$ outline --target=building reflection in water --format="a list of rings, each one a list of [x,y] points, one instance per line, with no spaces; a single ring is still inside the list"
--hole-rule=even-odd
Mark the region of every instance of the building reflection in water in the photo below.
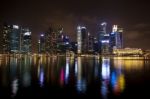
[[[101,85],[102,83],[101,88],[101,93],[104,99],[107,98],[108,90],[109,81],[110,75],[110,58],[108,58],[102,57],[102,68],[101,71],[102,69],[101,73],[102,81]]]
[[[76,59],[77,62],[75,68],[75,73],[77,73],[77,77],[76,88],[78,92],[83,93],[86,91],[86,81],[83,77],[82,79],[82,61],[81,57],[77,57],[77,61]],[[77,67],[76,68],[76,66],[77,66]]]
[[[114,70],[112,67],[111,80],[111,86],[113,90],[113,91],[115,94],[119,94],[124,91],[125,87],[125,79],[123,71],[124,69],[123,65],[123,61],[121,60],[116,60],[118,61],[114,60],[113,59],[114,65]]]
[[[15,58],[10,58],[10,72],[11,86],[11,95],[12,97],[16,96],[18,89],[18,81],[17,72],[18,74],[17,69],[17,59]]]
[[[44,85],[44,73],[43,60],[42,62],[43,58],[42,56],[39,60],[38,67],[38,76],[40,87],[43,87]]]
[[[99,57],[96,56],[94,59],[94,68],[95,66],[94,71],[94,76],[96,80],[99,76]]]
[[[129,71],[127,72],[134,70],[141,70],[142,69],[144,65],[144,61],[141,59],[130,59],[132,58],[125,59],[121,58],[119,59],[115,59],[114,57],[114,64],[115,68],[120,68],[120,64],[122,66],[124,70]]]
[[[12,82],[11,88],[12,86],[12,97],[13,97],[17,94],[18,88],[18,79],[14,79]]]
[[[29,56],[24,56],[24,58],[20,60],[20,63],[19,68],[21,68],[21,72],[20,70],[22,77],[22,82],[24,87],[26,87],[30,86],[31,82],[31,57]]]
[[[69,57],[66,57],[66,61],[65,74],[65,84],[68,84],[69,74]]]
[[[122,95],[125,89],[127,80],[128,80],[128,84],[135,82],[137,84],[143,81],[145,73],[149,73],[149,66],[150,62],[149,61],[133,59],[116,59],[108,57],[102,57],[102,61],[101,58],[97,57],[93,58],[89,57],[79,57],[71,59],[71,57],[53,57],[39,56],[41,57],[35,56],[32,57],[28,56],[23,56],[22,58],[10,57],[3,57],[5,58],[0,60],[0,84],[1,90],[2,92],[4,88],[9,94],[11,91],[11,96],[14,97],[18,94],[20,94],[18,96],[26,91],[22,90],[27,89],[38,87],[41,86],[43,91],[43,87],[47,87],[48,90],[52,90],[52,92],[54,87],[59,93],[59,87],[63,89],[67,90],[66,92],[70,91],[70,88],[74,92],[76,91],[77,93],[86,94],[93,94],[93,93],[97,95],[96,90],[98,94],[103,96],[103,98],[108,98],[110,94],[111,95],[116,95],[114,96]],[[6,90],[9,89],[9,92]],[[132,75],[135,74],[137,75]],[[36,84],[38,83],[39,85]]]
[[[102,58],[102,73],[101,71],[102,78],[101,93],[104,99],[106,99],[110,90],[109,88],[109,84],[112,89],[112,91],[115,95],[119,95],[125,88],[125,78],[124,76],[122,62],[120,61],[118,61],[118,64],[115,63],[115,65],[119,68],[115,68],[116,66],[115,66],[114,67],[112,63],[109,62],[111,62],[110,58],[104,58],[106,57]],[[110,64],[111,64],[112,68],[111,66],[111,71],[110,68]],[[112,60],[113,62],[115,61],[113,60]]]

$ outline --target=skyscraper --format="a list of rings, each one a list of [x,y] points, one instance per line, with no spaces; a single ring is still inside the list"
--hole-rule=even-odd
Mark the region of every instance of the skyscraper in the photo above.
[[[4,24],[3,28],[2,29],[2,53],[4,54],[9,53],[10,46],[9,45],[9,34],[11,31],[12,30],[10,25]]]
[[[80,26],[78,26],[77,29],[77,44],[78,48],[77,46],[77,52],[78,54],[85,53],[87,50],[87,41],[88,37],[87,36],[86,27]]]
[[[58,39],[59,35],[61,35],[63,30],[64,29],[60,26],[51,26],[45,34],[45,49],[46,53],[56,54],[58,49],[58,44],[59,46]]]
[[[88,51],[87,47],[88,49],[88,35],[86,27],[82,26],[81,28],[82,42],[82,53],[86,53]]]
[[[118,26],[117,25],[113,25],[112,32],[110,34],[110,48],[112,53],[113,49],[119,49],[123,48],[123,29],[122,28],[118,28]]]
[[[94,36],[90,35],[90,33],[88,33],[88,34],[87,47],[88,53],[93,53],[94,51]]]
[[[21,52],[24,53],[31,53],[32,49],[31,51],[31,32],[27,27],[26,29],[22,29],[21,32],[22,36],[21,37]]]
[[[82,53],[82,39],[81,30],[81,26],[78,26],[77,29],[77,53],[80,54]]]
[[[43,34],[41,34],[40,37],[39,42],[38,40],[39,53],[45,53],[45,35]]]
[[[109,54],[109,35],[106,31],[106,28],[107,24],[108,23],[105,22],[101,23],[100,27],[100,31],[98,35],[99,39],[98,44],[99,42],[99,52],[102,54]]]
[[[17,25],[12,25],[11,28],[11,32],[9,32],[8,36],[9,34],[9,43],[10,49],[10,53],[20,53],[20,48],[21,46],[20,45],[21,41],[20,43],[21,37],[21,28]]]
[[[19,53],[19,54],[23,53],[27,53],[31,52],[31,31],[28,30],[30,29],[25,28],[27,29],[23,29],[21,26],[15,25],[11,25],[5,24],[3,25],[2,34],[2,53],[5,53],[3,54],[8,53],[6,54],[11,53],[15,53],[13,54]]]

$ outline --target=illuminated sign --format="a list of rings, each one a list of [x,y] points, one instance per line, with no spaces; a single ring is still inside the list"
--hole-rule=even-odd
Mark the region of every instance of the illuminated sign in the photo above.
[[[25,32],[24,35],[28,35],[27,36],[31,35],[31,32]]]
[[[13,25],[14,30],[15,29],[19,29],[19,26],[17,25]]]
[[[45,34],[41,34],[42,38],[44,35]]]
[[[100,42],[105,43],[109,43],[109,40],[103,40]]]
[[[118,28],[118,26],[117,25],[113,25],[113,32],[117,32]]]
[[[102,26],[107,25],[107,24],[108,23],[105,22],[101,23]]]

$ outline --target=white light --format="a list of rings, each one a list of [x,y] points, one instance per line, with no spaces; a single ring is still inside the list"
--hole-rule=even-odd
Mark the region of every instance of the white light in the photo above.
[[[111,35],[112,33],[112,35],[116,33],[112,32]]]
[[[41,34],[42,38],[44,35],[45,34]]]
[[[103,58],[102,61],[102,78],[105,79],[109,79],[110,71],[110,59]]]
[[[118,26],[117,25],[113,25],[113,32],[117,32],[118,28]]]
[[[107,24],[108,23],[105,22],[101,23],[102,26],[107,25]]]
[[[31,35],[31,32],[27,32],[23,34],[26,35],[28,36]]]
[[[79,26],[76,28],[79,30],[82,28]]]
[[[66,42],[67,46],[69,43],[70,42]]]
[[[109,40],[103,40],[100,42],[105,43],[109,43]]]
[[[109,36],[109,34],[104,34],[104,36]]]
[[[17,25],[13,25],[14,30],[15,29],[19,29],[19,26]]]
[[[38,40],[38,43],[40,43],[40,40]]]
[[[86,27],[81,27],[82,29],[86,29]]]

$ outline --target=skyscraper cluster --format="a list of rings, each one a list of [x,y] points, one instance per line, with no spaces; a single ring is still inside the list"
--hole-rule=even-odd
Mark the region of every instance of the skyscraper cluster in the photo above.
[[[14,54],[23,53],[31,53],[32,50],[31,49],[32,45],[31,47],[31,32],[28,28],[24,28],[20,26],[16,25],[12,25],[4,24],[3,28],[2,29],[2,40],[1,44],[2,48],[1,50],[3,51],[0,51],[4,54],[8,54],[9,53],[13,54],[14,52]]]
[[[80,54],[85,53],[89,53],[89,51],[93,52],[94,54],[95,52],[103,55],[109,54],[113,54],[113,50],[115,49],[119,49],[123,48],[123,29],[118,27],[117,25],[113,25],[112,30],[112,32],[110,33],[107,32],[107,24],[108,23],[104,22],[100,24],[99,32],[97,34],[97,38],[95,38],[92,36],[86,31],[86,27],[82,26],[78,26],[77,29],[77,46],[78,44],[77,53]]]
[[[70,49],[70,39],[68,35],[67,35],[63,32],[63,28],[59,26],[51,26],[53,27],[49,27],[49,29],[44,33],[40,35],[38,47],[38,52],[40,53],[53,54],[62,53],[66,53],[66,51]]]
[[[40,34],[39,37],[37,44],[38,52],[38,53],[43,54],[63,54],[67,52],[73,52],[79,54],[94,54],[96,53],[104,55],[109,54],[113,54],[113,52],[115,49],[119,49],[123,48],[123,37],[122,32],[123,34],[123,29],[119,27],[117,26],[119,25],[113,25],[111,34],[107,32],[107,24],[108,23],[104,22],[100,24],[99,31],[95,37],[89,32],[88,31],[87,27],[83,26],[77,26],[77,31],[76,33],[77,37],[76,42],[71,42],[71,38],[67,35],[65,33],[62,26],[50,26],[47,30],[46,32]],[[32,35],[30,30],[27,28],[22,27],[17,25],[12,25],[4,24],[2,30],[2,44],[1,42],[2,48],[2,53],[6,54],[9,53],[16,53],[14,54],[21,53],[31,53],[32,49],[31,36]]]

